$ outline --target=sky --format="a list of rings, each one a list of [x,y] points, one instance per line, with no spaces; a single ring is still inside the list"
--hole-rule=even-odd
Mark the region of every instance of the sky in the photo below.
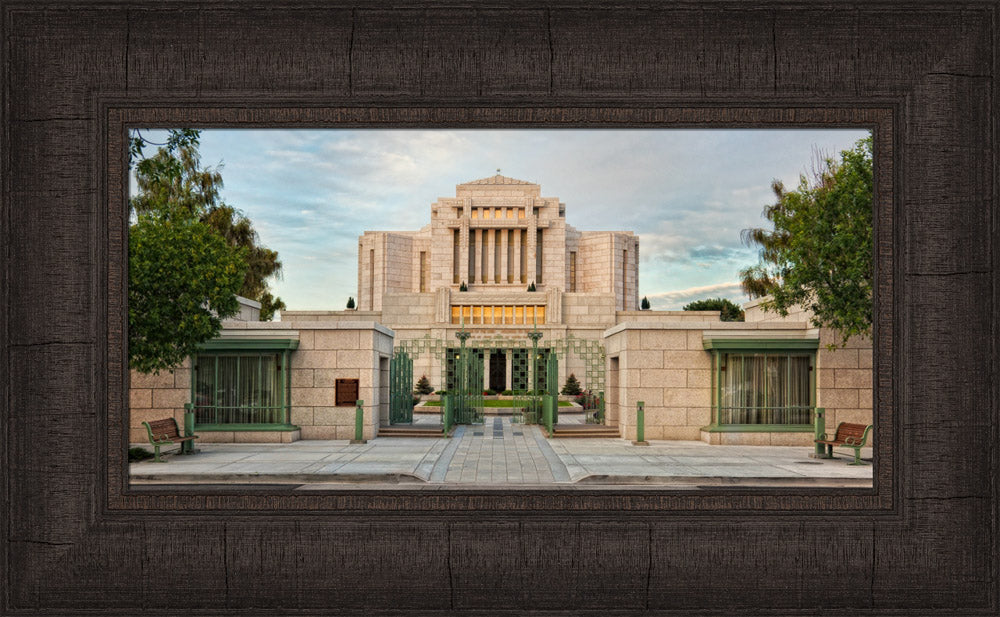
[[[633,231],[639,235],[639,296],[648,298],[653,309],[675,310],[694,300],[720,296],[741,303],[749,299],[740,291],[738,271],[758,262],[756,249],[742,245],[740,231],[752,227],[770,227],[761,210],[775,199],[770,185],[775,178],[791,189],[816,166],[817,154],[836,157],[869,132],[864,129],[495,129],[349,129],[296,130],[206,129],[200,135],[202,165],[219,166],[224,183],[221,199],[250,217],[263,245],[277,251],[283,266],[282,278],[272,282],[273,293],[284,300],[289,310],[341,310],[350,296],[357,298],[357,238],[365,231],[416,230],[430,223],[430,205],[441,197],[455,197],[455,185],[497,174],[541,184],[542,197],[556,197],[566,205],[566,223],[580,230]],[[164,132],[148,130],[142,134],[154,142],[163,141]]]

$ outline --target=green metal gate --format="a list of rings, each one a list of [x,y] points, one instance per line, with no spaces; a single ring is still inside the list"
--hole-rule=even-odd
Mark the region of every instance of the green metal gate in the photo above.
[[[513,422],[537,424],[547,422],[543,397],[551,397],[550,414],[552,424],[558,422],[557,398],[561,385],[558,372],[561,362],[568,370],[571,365],[583,368],[582,384],[586,393],[586,400],[603,401],[606,354],[600,341],[576,338],[571,335],[556,339],[543,339],[543,333],[537,330],[529,331],[526,337],[482,336],[467,330],[463,327],[454,334],[461,344],[457,346],[447,339],[425,335],[420,338],[399,341],[397,351],[404,350],[411,359],[428,355],[441,363],[440,388],[448,392],[441,400],[442,422],[447,427],[455,423],[479,423],[483,422],[484,363],[486,350],[502,351],[510,363],[510,386],[513,396]],[[604,423],[603,415],[587,406],[587,422]]]
[[[413,359],[405,350],[397,349],[390,362],[390,424],[397,424],[413,423]]]
[[[483,387],[484,368],[482,358],[477,351],[466,347],[466,342],[471,334],[463,329],[455,335],[460,341],[460,347],[449,349],[449,356],[453,361],[454,379],[448,390],[455,424],[483,424]],[[448,371],[447,362],[442,370]]]

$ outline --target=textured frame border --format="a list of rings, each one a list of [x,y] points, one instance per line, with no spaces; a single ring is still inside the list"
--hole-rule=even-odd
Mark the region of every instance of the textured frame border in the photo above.
[[[127,233],[124,135],[129,127],[362,128],[414,127],[629,128],[747,128],[855,127],[872,129],[877,159],[874,206],[877,290],[875,299],[877,322],[873,332],[875,375],[890,377],[900,366],[893,343],[894,238],[893,153],[892,108],[850,109],[776,108],[744,109],[652,106],[586,107],[337,107],[215,107],[172,105],[142,107],[140,102],[103,104],[100,117],[108,119],[96,141],[107,139],[105,184],[108,222],[106,297],[108,329],[107,440],[108,510],[198,511],[211,501],[213,509],[232,511],[321,511],[333,517],[359,511],[368,513],[469,512],[494,511],[514,515],[528,511],[615,512],[619,514],[677,512],[835,512],[892,511],[895,500],[893,410],[897,405],[892,378],[877,378],[873,398],[877,440],[872,489],[812,489],[742,488],[708,489],[699,492],[631,489],[590,491],[549,489],[523,490],[516,489],[476,491],[467,489],[405,490],[342,489],[304,494],[271,494],[247,485],[244,495],[176,486],[166,496],[161,486],[153,492],[128,485],[127,463],[122,454],[127,448],[127,376],[125,372],[125,276]]]
[[[302,614],[588,612],[595,614],[996,614],[1000,609],[998,515],[1000,444],[998,357],[998,221],[997,0],[847,2],[655,1],[401,0],[390,7],[368,0],[307,0],[143,3],[136,0],[6,0],[3,5],[2,203],[0,207],[0,443],[3,459],[0,614]],[[849,512],[749,511],[578,511],[551,509],[452,511],[285,511],[235,513],[216,496],[163,495],[162,512],[109,508],[106,421],[102,366],[112,328],[101,291],[109,277],[103,175],[109,168],[99,114],[114,97],[154,107],[167,100],[183,108],[228,107],[260,122],[254,107],[488,109],[623,109],[701,107],[717,109],[893,109],[893,320],[891,324],[897,363],[879,382],[896,393],[893,509]],[[245,503],[282,505],[249,491]],[[185,500],[200,499],[199,511],[184,511]],[[765,504],[782,496],[747,495]]]

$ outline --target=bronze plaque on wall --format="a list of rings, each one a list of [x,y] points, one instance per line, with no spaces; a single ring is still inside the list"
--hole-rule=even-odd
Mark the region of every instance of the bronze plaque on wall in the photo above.
[[[359,379],[335,379],[335,386],[336,391],[335,398],[335,406],[354,406],[359,397]]]

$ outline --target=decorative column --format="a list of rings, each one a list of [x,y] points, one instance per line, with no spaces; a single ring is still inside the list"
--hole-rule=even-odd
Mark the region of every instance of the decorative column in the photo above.
[[[527,258],[525,266],[527,277],[527,281],[529,284],[533,282],[537,283],[536,278],[537,266],[536,264],[537,258],[536,254],[537,250],[537,219],[533,214],[532,208],[532,214],[529,220],[527,239]]]
[[[499,268],[501,284],[506,284],[508,281],[508,273],[510,266],[508,258],[508,243],[510,232],[508,229],[502,229],[497,233],[500,233],[500,253],[501,259]]]
[[[485,242],[487,252],[486,257],[486,274],[485,278],[487,283],[495,283],[497,275],[497,268],[501,265],[496,262],[497,248],[497,236],[498,230],[494,229],[489,229],[484,232],[489,240],[488,242]]]
[[[463,218],[460,224],[460,246],[458,263],[459,275],[459,284],[463,281],[468,282],[468,272],[467,268],[469,251],[469,233],[470,235],[469,221],[467,218]]]
[[[513,252],[513,262],[511,266],[513,269],[513,283],[521,283],[521,271],[520,267],[521,261],[521,253],[523,249],[521,245],[521,229],[514,229],[514,236],[513,241],[514,245]]]

